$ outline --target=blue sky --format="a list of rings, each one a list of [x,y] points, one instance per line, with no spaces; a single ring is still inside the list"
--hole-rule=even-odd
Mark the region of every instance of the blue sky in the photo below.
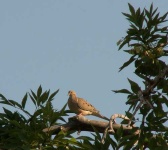
[[[125,88],[130,88],[126,78],[130,78],[138,82],[142,82],[133,74],[134,68],[132,66],[118,73],[119,67],[130,57],[118,49],[116,42],[124,36],[129,24],[121,12],[129,12],[127,2],[131,3],[135,8],[140,7],[144,7],[149,8],[152,1],[148,0],[144,1],[100,0],[35,0],[24,1],[22,0],[6,0],[0,2],[0,72],[1,76],[0,81],[0,92],[9,99],[13,99],[20,102],[25,93],[31,90],[37,90],[38,86],[42,84],[43,90],[49,90],[53,91],[60,89],[59,93],[56,96],[53,104],[54,108],[59,109],[66,103],[68,98],[67,92],[72,89],[76,91],[78,96],[86,99],[96,107],[100,112],[108,117],[115,113],[123,113],[128,109],[125,104],[126,96],[115,94],[110,90]],[[161,14],[167,12],[168,0],[162,0],[162,2],[158,1],[154,1],[154,7],[158,7]],[[31,102],[26,110],[33,111]]]

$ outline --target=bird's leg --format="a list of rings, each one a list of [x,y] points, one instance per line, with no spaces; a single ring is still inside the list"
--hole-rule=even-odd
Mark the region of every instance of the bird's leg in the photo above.
[[[81,113],[79,113],[75,116],[83,116],[82,111]]]
[[[79,128],[77,134],[78,135],[80,135],[81,130]],[[82,116],[82,113],[80,113],[76,115],[76,117],[81,116]]]
[[[81,114],[83,113],[79,113],[79,114],[76,115],[78,116],[83,115]]]

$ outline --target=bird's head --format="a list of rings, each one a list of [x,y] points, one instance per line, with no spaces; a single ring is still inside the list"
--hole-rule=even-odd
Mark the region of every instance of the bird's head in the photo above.
[[[76,92],[72,90],[71,89],[68,93],[68,96],[72,97],[70,96],[76,96]]]

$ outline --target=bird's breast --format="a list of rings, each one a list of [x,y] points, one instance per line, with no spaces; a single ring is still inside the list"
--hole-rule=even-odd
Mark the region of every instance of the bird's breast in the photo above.
[[[76,113],[79,113],[79,108],[77,104],[77,101],[73,100],[74,99],[69,99],[68,102],[68,106],[70,110]]]

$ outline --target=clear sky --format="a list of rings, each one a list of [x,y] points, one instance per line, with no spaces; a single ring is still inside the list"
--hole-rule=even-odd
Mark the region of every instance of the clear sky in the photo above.
[[[149,8],[152,1],[148,0],[143,1],[133,0],[130,1],[126,0],[29,0],[25,1],[21,0],[1,0],[0,3],[0,85],[0,92],[9,99],[13,99],[19,102],[27,91],[36,90],[41,83],[44,91],[50,89],[52,92],[60,88],[60,92],[56,95],[53,105],[55,109],[61,109],[68,99],[67,92],[72,89],[76,91],[78,96],[86,99],[96,107],[100,112],[108,117],[115,113],[124,113],[127,108],[125,105],[126,97],[125,95],[114,94],[111,90],[113,90],[130,87],[127,81],[128,77],[140,83],[133,73],[134,69],[133,66],[126,69],[121,72],[118,72],[120,66],[129,58],[128,55],[118,49],[116,42],[124,36],[129,24],[121,12],[129,12],[127,2],[131,3],[135,8],[140,7],[144,7]],[[154,1],[154,7],[158,7],[161,14],[167,13],[168,4],[168,0]],[[33,111],[31,102],[26,110]]]

